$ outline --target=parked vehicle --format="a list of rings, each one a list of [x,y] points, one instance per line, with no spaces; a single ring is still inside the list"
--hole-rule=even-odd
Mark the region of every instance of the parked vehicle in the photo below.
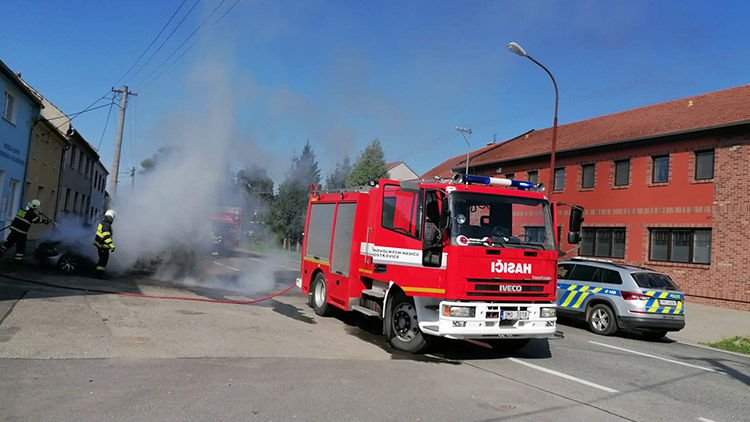
[[[84,238],[69,240],[52,240],[40,242],[35,251],[35,256],[40,265],[54,267],[66,273],[70,273],[88,270],[94,268],[97,259],[93,246],[91,246],[91,235]],[[86,253],[87,249],[90,253]]]
[[[585,320],[593,333],[604,335],[611,335],[622,329],[642,331],[645,336],[656,339],[663,337],[670,331],[680,331],[685,325],[684,295],[668,275],[646,268],[619,264],[606,260],[578,257],[558,263],[557,301],[559,315]]]
[[[384,332],[393,348],[414,353],[424,350],[431,338],[478,339],[509,349],[521,348],[532,338],[552,338],[556,330],[555,275],[558,254],[554,214],[541,186],[522,181],[478,176],[456,175],[454,179],[420,183],[382,179],[367,186],[334,193],[318,193],[315,185],[311,186],[302,253],[301,276],[297,281],[302,292],[309,295],[309,303],[318,315],[327,315],[333,307],[356,312],[382,320]],[[583,209],[575,206],[571,212],[569,242],[578,242]]]

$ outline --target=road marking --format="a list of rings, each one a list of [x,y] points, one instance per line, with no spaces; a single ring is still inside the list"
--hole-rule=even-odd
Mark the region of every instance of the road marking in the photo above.
[[[527,362],[514,358],[509,358],[509,360],[526,366],[535,369],[576,382],[596,388],[607,392],[614,393],[618,393],[619,391],[575,377],[539,366],[531,364]]]
[[[225,266],[230,269],[235,271],[239,271],[238,269],[227,265]]]
[[[700,417],[696,419],[699,421],[704,422],[717,422],[706,418]]]
[[[622,351],[634,354],[652,358],[668,362],[686,366],[711,372],[722,374],[726,374],[727,373],[714,369],[690,364],[674,360],[661,357],[640,352],[618,347],[597,342],[593,341],[589,341],[589,343]]]
[[[213,261],[214,264],[221,266],[225,266],[225,265],[216,261]]]

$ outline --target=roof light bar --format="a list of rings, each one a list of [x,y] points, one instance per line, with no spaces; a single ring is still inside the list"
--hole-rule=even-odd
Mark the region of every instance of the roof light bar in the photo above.
[[[530,189],[535,188],[543,191],[543,185],[541,184],[536,185],[530,182],[526,181],[515,180],[482,176],[478,176],[461,174],[455,174],[453,178],[453,183],[476,183],[492,185],[506,186],[515,187],[521,189]]]

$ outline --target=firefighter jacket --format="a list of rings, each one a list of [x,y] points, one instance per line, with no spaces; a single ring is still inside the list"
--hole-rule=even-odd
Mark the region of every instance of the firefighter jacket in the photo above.
[[[29,229],[32,223],[41,223],[43,222],[42,218],[35,213],[33,209],[20,209],[17,213],[11,224],[10,229],[19,233],[23,235],[27,235]]]
[[[93,243],[97,248],[104,249],[114,249],[113,237],[111,236],[113,235],[111,223],[105,220],[101,222],[98,226],[97,232]]]

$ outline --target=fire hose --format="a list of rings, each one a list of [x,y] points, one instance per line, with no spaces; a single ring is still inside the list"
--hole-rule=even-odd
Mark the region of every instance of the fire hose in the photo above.
[[[4,277],[10,279],[49,287],[87,292],[128,296],[155,299],[167,299],[193,301],[228,304],[250,304],[268,300],[283,294],[295,287],[296,282],[285,289],[272,295],[262,298],[245,301],[237,301],[213,299],[189,297],[165,296],[141,294],[91,288],[87,288],[59,285],[43,282],[31,280],[0,273],[0,277]]]

